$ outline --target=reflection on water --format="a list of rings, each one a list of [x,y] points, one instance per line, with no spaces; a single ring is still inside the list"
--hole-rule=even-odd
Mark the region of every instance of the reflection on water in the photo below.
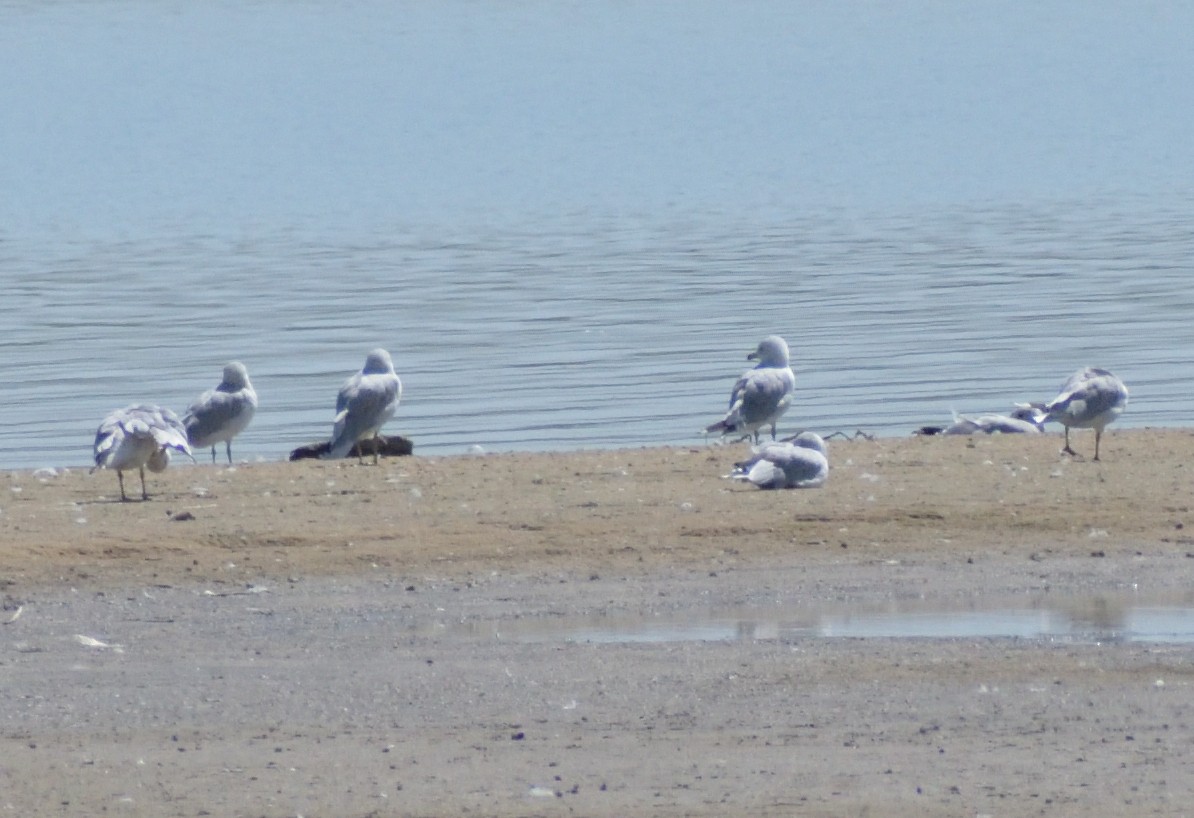
[[[1152,597],[1104,595],[1069,598],[1044,597],[1032,600],[976,600],[964,607],[926,603],[894,604],[883,610],[850,611],[839,605],[822,608],[803,606],[788,609],[709,612],[675,619],[667,617],[603,617],[425,625],[412,629],[425,635],[509,640],[520,642],[643,643],[776,640],[791,641],[813,638],[881,638],[890,639],[1013,638],[1088,643],[1141,642],[1194,643],[1194,594]]]

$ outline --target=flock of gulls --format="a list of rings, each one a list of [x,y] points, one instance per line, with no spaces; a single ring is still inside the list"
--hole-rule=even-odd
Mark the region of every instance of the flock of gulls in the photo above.
[[[725,418],[705,428],[706,434],[719,432],[722,437],[737,435],[741,439],[753,438],[754,446],[749,460],[738,463],[727,477],[751,483],[762,489],[821,487],[827,481],[829,468],[826,444],[820,436],[807,431],[786,439],[776,441],[776,423],[791,405],[795,384],[787,343],[780,336],[768,336],[747,359],[759,361],[756,367],[744,373],[734,385]],[[1076,455],[1069,442],[1070,428],[1093,428],[1095,432],[1094,460],[1098,461],[1102,432],[1126,407],[1129,395],[1123,381],[1107,370],[1089,367],[1072,374],[1052,401],[1015,404],[1015,410],[1007,415],[991,414],[971,418],[958,415],[948,427],[923,427],[918,433],[955,435],[1027,433],[1040,434],[1047,421],[1061,422],[1065,429],[1064,453]],[[759,431],[770,426],[772,441],[759,445]]]
[[[248,426],[257,410],[258,400],[244,364],[232,361],[224,367],[221,384],[197,397],[181,420],[170,409],[150,404],[136,404],[111,412],[98,427],[93,447],[95,468],[116,470],[123,502],[127,500],[122,472],[136,468],[140,475],[143,501],[148,498],[144,471],[161,472],[168,466],[172,450],[194,459],[192,449],[211,447],[213,464],[217,457],[216,444],[224,442],[228,463],[232,464],[231,441]],[[347,379],[337,394],[332,434],[326,457],[345,457],[359,440],[372,439],[374,446],[374,463],[378,462],[378,436],[381,428],[395,413],[402,394],[402,387],[388,351],[378,348],[370,352],[362,369]]]
[[[194,459],[193,450],[211,447],[213,464],[217,458],[217,444],[224,443],[228,463],[232,464],[231,441],[251,423],[259,402],[244,364],[232,361],[225,366],[220,384],[200,395],[190,406],[182,419],[169,409],[154,404],[135,404],[112,412],[100,423],[93,445],[95,468],[116,470],[122,501],[127,501],[123,472],[139,470],[143,500],[148,499],[144,471],[161,472],[169,465],[172,451]],[[776,334],[763,339],[747,358],[758,362],[734,383],[725,417],[705,428],[705,433],[754,442],[750,458],[737,464],[727,477],[765,489],[821,487],[828,480],[829,464],[825,440],[809,431],[777,441],[777,423],[792,404],[796,379],[790,364],[788,344]],[[1072,374],[1052,401],[1015,404],[1016,410],[1006,415],[956,416],[948,427],[923,427],[918,434],[1040,433],[1047,421],[1060,422],[1065,428],[1064,454],[1076,455],[1069,442],[1070,428],[1094,428],[1097,462],[1103,430],[1127,407],[1128,389],[1118,377],[1103,369],[1089,367]],[[358,443],[372,439],[375,465],[379,458],[379,431],[394,415],[402,395],[402,386],[387,350],[379,348],[370,351],[361,370],[347,379],[337,394],[332,433],[323,458],[346,458]],[[759,444],[760,431],[770,428],[771,441]]]

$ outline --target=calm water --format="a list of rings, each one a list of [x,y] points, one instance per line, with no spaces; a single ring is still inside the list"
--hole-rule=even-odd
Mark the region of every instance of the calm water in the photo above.
[[[86,464],[97,421],[112,407],[148,399],[182,410],[235,357],[247,364],[263,406],[235,447],[238,457],[273,459],[328,434],[336,389],[376,344],[391,349],[406,392],[392,430],[412,437],[421,453],[693,443],[724,407],[729,388],[760,336],[778,331],[792,344],[800,394],[786,427],[899,435],[958,411],[1006,410],[1014,400],[1049,398],[1069,372],[1088,363],[1116,370],[1133,390],[1121,427],[1190,424],[1194,234],[1194,48],[1194,6],[1179,3],[831,4],[768,2],[332,2],[175,5],[144,2],[0,2],[0,71],[21,81],[0,84],[0,369],[7,387],[0,408],[0,468]]]
[[[408,623],[409,630],[424,635],[534,642],[638,643],[768,641],[798,642],[812,638],[949,639],[1007,638],[1087,643],[1146,642],[1180,644],[1194,643],[1194,610],[1189,593],[1130,593],[1023,595],[1005,598],[976,595],[963,601],[921,600],[890,601],[883,604],[850,602],[789,604],[656,615],[525,618],[504,621]]]

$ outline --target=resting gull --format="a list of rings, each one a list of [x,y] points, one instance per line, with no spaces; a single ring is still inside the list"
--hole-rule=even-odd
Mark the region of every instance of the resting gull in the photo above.
[[[342,458],[348,455],[357,441],[371,436],[374,443],[374,464],[379,462],[378,434],[383,425],[394,415],[402,394],[401,382],[394,369],[390,354],[384,349],[378,348],[370,352],[361,371],[348,379],[338,393],[334,426],[327,458]]]
[[[973,417],[955,414],[953,422],[947,427],[933,426],[922,427],[915,433],[923,435],[943,434],[949,435],[1000,434],[1040,434],[1043,430],[1043,421],[1038,420],[1036,410],[1029,408],[1019,408],[1006,415],[998,414],[985,414]]]
[[[228,463],[232,465],[231,440],[246,428],[254,416],[258,403],[257,395],[250,381],[246,368],[242,363],[233,361],[225,365],[221,383],[213,389],[204,392],[189,408],[183,420],[190,445],[196,448],[211,447],[212,463],[216,461],[216,443],[225,442]]]
[[[776,435],[776,423],[788,408],[792,400],[795,384],[795,375],[789,364],[789,349],[783,338],[773,335],[762,340],[755,351],[747,356],[747,360],[759,360],[758,365],[742,375],[734,385],[730,399],[728,412],[722,420],[707,427],[705,433],[720,432],[723,437],[735,434],[745,437],[752,436],[757,444],[760,429],[770,424],[772,440]]]
[[[1105,427],[1120,415],[1128,403],[1129,393],[1122,380],[1107,370],[1091,367],[1087,367],[1075,373],[1063,384],[1059,395],[1047,403],[1018,404],[1019,408],[1035,410],[1036,418],[1041,422],[1053,420],[1065,425],[1065,445],[1062,451],[1071,455],[1076,455],[1069,443],[1069,428],[1094,428],[1096,435],[1094,460],[1098,461],[1101,437]]]
[[[821,437],[811,432],[803,432],[790,440],[771,442],[752,448],[752,458],[735,465],[735,470],[728,476],[733,480],[747,481],[762,489],[797,488],[816,488],[824,485],[828,477],[829,468],[826,445]]]
[[[106,416],[98,428],[93,446],[95,466],[92,470],[108,468],[116,470],[121,492],[121,501],[128,501],[123,482],[123,471],[136,468],[140,471],[143,501],[149,499],[145,483],[145,467],[156,473],[164,471],[169,463],[171,449],[192,456],[185,428],[175,413],[168,409],[150,404],[141,404],[115,410]]]

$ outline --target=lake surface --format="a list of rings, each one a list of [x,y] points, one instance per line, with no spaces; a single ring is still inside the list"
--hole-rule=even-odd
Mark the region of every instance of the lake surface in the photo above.
[[[730,387],[762,335],[781,333],[792,346],[799,393],[781,428],[901,435],[959,412],[1006,411],[1013,401],[1050,398],[1069,372],[1088,364],[1112,369],[1129,383],[1133,402],[1116,427],[1190,425],[1194,292],[1194,48],[1194,7],[1184,3],[830,4],[679,2],[270,2],[187,5],[128,2],[9,2],[0,3],[0,70],[13,80],[0,85],[0,371],[7,387],[0,408],[0,469],[88,464],[94,428],[107,410],[140,400],[184,410],[232,358],[246,362],[262,403],[256,420],[234,445],[237,458],[274,459],[329,434],[336,390],[375,345],[390,349],[405,386],[404,402],[387,430],[412,437],[420,454],[700,443],[699,429],[721,416]]]

